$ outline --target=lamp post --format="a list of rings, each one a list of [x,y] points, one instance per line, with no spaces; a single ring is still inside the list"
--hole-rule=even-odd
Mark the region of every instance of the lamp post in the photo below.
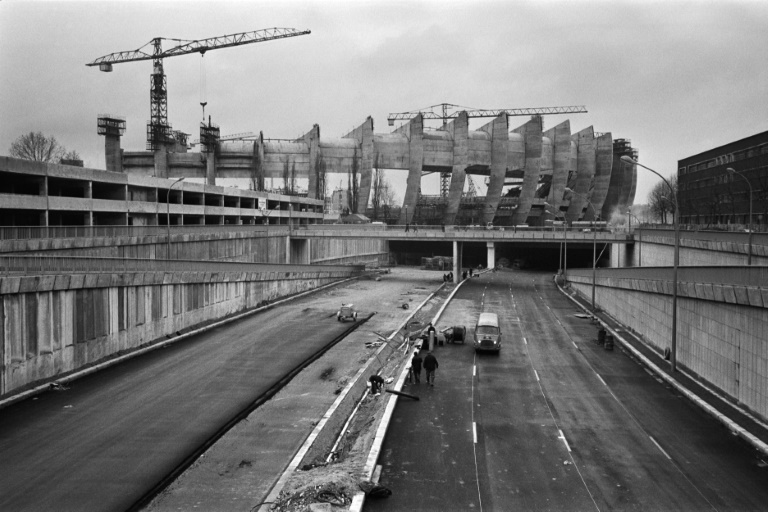
[[[749,188],[749,211],[748,234],[748,266],[752,264],[751,260],[752,252],[752,216],[753,212],[752,207],[752,200],[753,190],[750,182],[743,173],[739,172],[732,168],[727,168],[726,171],[733,174],[734,173],[739,175],[746,181]]]
[[[623,155],[620,160],[633,165],[637,165],[646,169],[660,177],[666,184],[674,198],[675,207],[674,218],[675,246],[674,251],[673,274],[672,322],[672,332],[670,354],[671,371],[676,372],[676,356],[677,334],[677,306],[678,284],[679,248],[679,208],[676,191],[670,184],[660,173],[641,164],[627,155]]]
[[[593,245],[592,288],[592,294],[591,298],[592,304],[592,311],[595,312],[596,310],[595,298],[596,280],[596,227],[593,220],[592,230],[593,234]],[[600,218],[599,214],[592,203],[585,195],[577,193],[570,188],[566,186],[565,191],[584,198],[592,209],[593,210],[593,214],[596,220]]]
[[[560,267],[563,273],[563,280],[565,281],[567,277],[567,234],[566,230],[567,224],[565,214],[558,210],[552,211],[557,217],[558,213],[563,219],[563,245],[564,249],[561,255],[561,262]],[[554,209],[555,207],[550,204],[545,202],[545,206],[549,206],[549,207]]]
[[[167,191],[167,259],[170,260],[171,258],[171,253],[170,230],[170,194],[172,187],[179,183],[185,179],[185,177],[182,177],[173,182],[169,187]]]
[[[638,266],[641,267],[642,265],[642,232],[643,231],[639,230],[639,239],[638,262]],[[631,232],[631,217],[635,217],[639,225],[641,222],[638,217],[631,213],[631,210],[626,210],[629,217],[630,230]]]

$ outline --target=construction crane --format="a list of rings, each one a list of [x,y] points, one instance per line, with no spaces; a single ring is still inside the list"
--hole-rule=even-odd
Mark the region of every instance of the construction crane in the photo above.
[[[390,126],[394,125],[394,122],[400,120],[409,120],[420,113],[427,120],[443,120],[444,126],[448,119],[455,119],[461,111],[466,111],[469,118],[494,117],[504,113],[510,116],[537,115],[565,114],[576,113],[587,113],[586,106],[580,106],[540,107],[530,108],[500,109],[476,109],[447,103],[444,103],[413,111],[397,113],[390,113],[387,119]],[[440,109],[440,112],[435,112],[436,107]],[[448,109],[454,109],[451,113]]]
[[[186,40],[162,38],[158,37],[136,50],[112,53],[96,59],[86,66],[99,66],[100,71],[111,72],[114,64],[146,60],[153,60],[153,71],[151,75],[150,89],[151,119],[147,127],[147,149],[153,151],[159,149],[165,144],[173,141],[173,133],[167,118],[167,86],[163,66],[163,58],[195,53],[203,54],[211,50],[310,34],[310,30],[298,30],[291,28],[270,28],[250,32],[240,33],[198,40]],[[172,48],[163,51],[162,40],[180,43]]]
[[[509,116],[542,115],[580,113],[587,113],[586,106],[570,106],[498,109],[477,109],[446,103],[442,103],[413,111],[388,114],[388,125],[393,126],[395,121],[408,121],[420,113],[425,120],[442,120],[444,129],[449,119],[455,119],[463,110],[469,118],[496,117],[503,113]],[[450,173],[442,172],[440,176],[441,183],[440,187],[441,197],[446,198],[450,187]],[[470,179],[470,186],[473,185]],[[440,109],[436,113],[435,109]]]

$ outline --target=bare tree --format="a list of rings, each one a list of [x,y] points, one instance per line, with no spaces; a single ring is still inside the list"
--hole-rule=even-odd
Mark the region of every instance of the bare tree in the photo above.
[[[282,180],[283,178],[283,193],[287,195],[288,193],[290,177],[290,158],[287,156],[283,163]]]
[[[293,161],[291,166],[290,181],[290,195],[295,195],[296,193],[296,165],[295,161]]]
[[[673,189],[672,192],[664,181],[658,182],[649,193],[647,200],[651,214],[657,217],[661,223],[667,224],[667,213],[671,214],[673,219],[676,209],[675,201],[677,193],[677,178],[674,176],[669,179],[670,185]]]
[[[357,205],[359,193],[358,169],[357,148],[354,148],[352,163],[349,169],[348,178],[348,190],[351,213],[358,213],[357,209]]]
[[[372,181],[372,195],[371,200],[373,212],[373,219],[378,221],[378,218],[382,200],[382,187],[384,186],[385,182],[382,171],[378,168],[379,156],[377,153],[374,160],[374,165]]]
[[[54,136],[46,136],[40,132],[31,132],[18,137],[12,144],[10,150],[10,156],[22,159],[50,163],[58,163],[65,154],[65,148],[58,143]]]

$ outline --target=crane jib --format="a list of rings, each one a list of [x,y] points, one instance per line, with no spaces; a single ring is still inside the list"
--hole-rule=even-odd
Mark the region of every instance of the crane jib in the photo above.
[[[185,42],[184,44],[162,51],[157,51],[159,43],[163,38],[155,38],[137,50],[117,52],[100,57],[85,66],[97,66],[107,63],[111,64],[136,61],[158,59],[192,53],[203,53],[210,50],[291,37],[310,34],[310,30],[298,30],[290,28],[271,28],[250,32],[240,33],[205,39]],[[152,54],[142,50],[148,46],[155,47]]]

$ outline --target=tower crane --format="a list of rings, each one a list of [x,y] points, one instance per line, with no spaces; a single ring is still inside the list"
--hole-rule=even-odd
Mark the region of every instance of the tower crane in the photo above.
[[[466,111],[469,118],[494,117],[504,113],[508,116],[539,115],[580,113],[584,113],[588,112],[585,106],[536,107],[532,108],[496,109],[475,109],[447,103],[443,103],[413,111],[397,113],[390,113],[387,119],[390,126],[394,125],[394,122],[398,120],[409,120],[418,114],[422,114],[423,118],[427,120],[442,120],[444,124],[450,119],[456,118],[461,111]],[[435,108],[440,108],[440,112],[434,112]],[[454,109],[452,112],[448,111]]]
[[[421,114],[425,120],[442,120],[444,129],[449,119],[455,119],[461,111],[466,111],[468,118],[496,117],[503,113],[508,116],[541,115],[581,113],[587,113],[586,106],[569,106],[497,109],[477,109],[446,103],[441,103],[413,111],[388,114],[388,125],[393,126],[395,121],[412,119],[416,115]],[[440,176],[441,184],[440,189],[441,197],[446,198],[450,187],[450,173],[442,172]],[[474,189],[473,184],[470,179],[470,187]],[[436,113],[435,109],[440,109]]]
[[[204,54],[211,50],[310,34],[310,30],[298,30],[291,28],[269,28],[260,30],[198,40],[185,40],[156,37],[137,50],[118,52],[99,57],[85,66],[98,66],[102,72],[111,72],[114,64],[146,60],[153,60],[153,71],[151,75],[150,88],[151,119],[147,127],[147,150],[158,150],[165,144],[173,140],[171,128],[167,118],[167,85],[163,65],[164,58],[194,53]],[[177,42],[177,46],[163,50],[162,40]]]

